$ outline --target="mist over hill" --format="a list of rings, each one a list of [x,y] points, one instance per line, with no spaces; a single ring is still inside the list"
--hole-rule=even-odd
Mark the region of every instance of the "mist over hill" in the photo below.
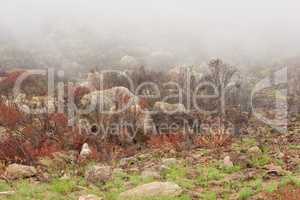
[[[39,1],[31,0],[22,2],[13,0],[1,3],[0,13],[0,66],[6,68],[49,68],[49,67],[87,71],[96,68],[112,68],[122,66],[122,58],[127,55],[135,59],[135,64],[142,65],[154,69],[167,69],[176,65],[198,65],[209,60],[213,57],[218,57],[242,68],[254,66],[268,66],[291,57],[300,56],[299,40],[300,30],[300,16],[297,11],[297,2],[293,1],[286,2],[260,1],[243,2],[231,0],[226,2],[212,1],[157,1],[140,1],[134,0],[125,2],[115,1],[89,1],[88,5],[85,1],[57,1]]]

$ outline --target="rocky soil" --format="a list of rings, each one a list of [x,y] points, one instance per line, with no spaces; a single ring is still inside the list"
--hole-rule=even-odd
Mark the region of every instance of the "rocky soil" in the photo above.
[[[234,138],[230,146],[215,148],[197,148],[192,150],[179,152],[173,149],[164,148],[157,150],[145,149],[134,156],[112,161],[108,163],[102,163],[91,161],[76,163],[74,157],[76,152],[58,152],[50,158],[41,158],[35,166],[29,166],[14,164],[2,168],[0,184],[0,199],[7,200],[27,199],[34,200],[123,200],[133,199],[180,200],[199,200],[234,199],[272,200],[281,199],[300,200],[300,136],[297,131],[287,134],[277,134],[265,129],[264,135],[262,133]],[[85,145],[84,157],[88,156],[89,151]]]

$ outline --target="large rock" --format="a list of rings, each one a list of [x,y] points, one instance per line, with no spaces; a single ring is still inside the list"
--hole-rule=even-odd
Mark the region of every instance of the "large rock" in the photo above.
[[[67,152],[56,152],[52,154],[53,159],[57,162],[60,162],[68,164],[74,164],[76,162],[78,153],[74,151],[69,151]]]
[[[144,170],[141,174],[141,176],[143,179],[147,179],[151,178],[156,179],[160,179],[160,175],[159,172],[149,169]]]
[[[100,184],[105,182],[109,180],[110,180],[112,174],[112,170],[110,166],[107,166],[98,164],[91,167],[86,171],[85,175],[85,179],[89,182],[96,184]]]
[[[258,155],[262,153],[261,149],[257,146],[254,146],[248,149],[248,154],[257,156]]]
[[[249,168],[253,167],[253,164],[250,158],[248,157],[250,156],[244,155],[240,155],[235,159],[234,163],[235,163],[241,167],[242,168]]]
[[[177,164],[178,164],[178,162],[176,158],[167,158],[162,160],[162,165],[166,166],[167,167],[171,167]]]
[[[110,112],[118,110],[119,111],[127,110],[130,106],[138,104],[139,98],[132,93],[128,88],[124,87],[113,87],[113,88],[105,90],[99,90],[91,92],[83,96],[80,101],[81,105],[81,106],[86,107],[91,105],[96,106],[97,106],[98,110],[98,112]],[[123,101],[122,97],[128,97],[128,103],[125,105]],[[117,109],[116,107],[116,103],[122,105],[122,106]]]
[[[91,155],[92,152],[91,149],[90,149],[88,144],[86,143],[84,143],[80,152],[80,158],[86,159],[87,158]]]
[[[78,152],[74,151],[70,151],[66,152],[56,152],[51,155],[51,157],[43,157],[39,158],[37,164],[45,169],[49,172],[54,171],[61,171],[65,169],[70,165],[74,164],[76,162],[78,154]]]
[[[119,199],[119,200],[136,199],[141,199],[157,197],[174,197],[179,196],[182,192],[183,191],[177,184],[170,182],[153,182],[151,183],[145,184],[132,189],[124,192],[120,194]]]
[[[93,195],[89,194],[91,195],[86,195],[80,196],[78,200],[102,200],[104,199],[95,195]]]
[[[119,162],[119,167],[124,168],[136,165],[138,162],[138,160],[134,157],[128,157],[126,158],[122,158]]]
[[[233,167],[233,162],[231,160],[230,156],[226,156],[223,161],[224,166],[227,167]]]
[[[265,177],[270,176],[283,176],[287,174],[287,171],[283,170],[281,166],[277,166],[273,164],[270,164],[263,167],[267,170],[266,175]]]
[[[170,112],[185,112],[186,110],[184,105],[179,103],[177,104],[172,104],[164,102],[156,102],[153,107],[154,110],[156,111],[163,112],[167,112],[165,113]]]
[[[23,165],[17,164],[12,164],[7,167],[5,172],[5,176],[10,179],[16,179],[27,178],[35,176],[37,174],[37,170],[34,167],[30,166]]]
[[[160,173],[163,174],[167,172],[170,168],[178,164],[178,161],[174,158],[166,158],[168,159],[163,159],[161,163],[161,166],[159,168]]]

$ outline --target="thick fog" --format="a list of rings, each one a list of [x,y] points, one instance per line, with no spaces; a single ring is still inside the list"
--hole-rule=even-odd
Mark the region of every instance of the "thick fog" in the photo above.
[[[0,48],[2,56],[2,66],[7,63],[11,66],[24,64],[27,68],[31,65],[47,67],[74,67],[86,69],[96,67],[106,67],[122,65],[125,56],[135,59],[135,64],[141,64],[151,67],[168,67],[179,64],[196,65],[206,61],[213,57],[219,57],[231,63],[244,66],[267,64],[300,55],[300,2],[296,0],[283,0],[279,1],[257,0],[238,1],[230,0],[223,1],[211,0],[130,0],[125,1],[109,0],[79,0],[0,0]],[[12,61],[11,55],[25,57],[18,61]]]

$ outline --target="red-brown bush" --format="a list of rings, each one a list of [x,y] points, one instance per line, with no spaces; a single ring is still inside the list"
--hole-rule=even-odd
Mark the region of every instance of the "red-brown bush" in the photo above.
[[[201,147],[210,148],[214,148],[225,147],[231,144],[232,142],[232,136],[228,134],[218,133],[210,133],[212,134],[203,135],[199,136],[194,139],[194,143],[198,146]]]
[[[63,113],[52,113],[54,114],[50,114],[49,119],[50,121],[54,122],[56,127],[60,129],[62,129],[67,128],[68,124],[68,117]]]
[[[2,80],[0,85],[1,87],[1,89],[9,89],[13,88],[14,85],[19,76],[23,74],[26,71],[15,71],[7,74],[6,75],[5,79]]]
[[[0,141],[0,160],[9,163],[14,163],[33,164],[39,157],[52,155],[55,152],[62,150],[60,144],[46,136],[34,137],[37,135],[34,135],[35,131],[30,128],[26,128],[26,135],[20,135],[12,132],[8,132],[5,138]]]
[[[24,119],[24,117],[16,108],[12,106],[8,106],[0,102],[0,125],[11,128],[13,128],[17,126],[17,124],[21,123]]]
[[[149,103],[145,98],[141,98],[139,101],[139,106],[140,104],[141,109],[144,109],[142,110],[149,108]]]
[[[21,88],[23,92],[29,95],[38,95],[36,96],[46,95],[48,87],[47,86],[47,77],[45,76],[36,75],[32,75],[28,77],[22,82],[22,88]],[[17,71],[13,72],[7,73],[5,78],[0,82],[0,90],[2,94],[7,94],[11,93],[14,87],[17,80],[22,74],[26,72],[27,71],[21,70]]]
[[[159,149],[164,149],[162,148],[169,149],[181,149],[184,145],[186,141],[186,136],[180,133],[173,133],[171,134],[166,134],[156,135],[150,136],[147,142],[147,144],[150,148]]]
[[[89,88],[82,86],[80,86],[73,89],[74,100],[77,105],[78,105],[82,97],[87,94],[90,93],[90,89]]]

